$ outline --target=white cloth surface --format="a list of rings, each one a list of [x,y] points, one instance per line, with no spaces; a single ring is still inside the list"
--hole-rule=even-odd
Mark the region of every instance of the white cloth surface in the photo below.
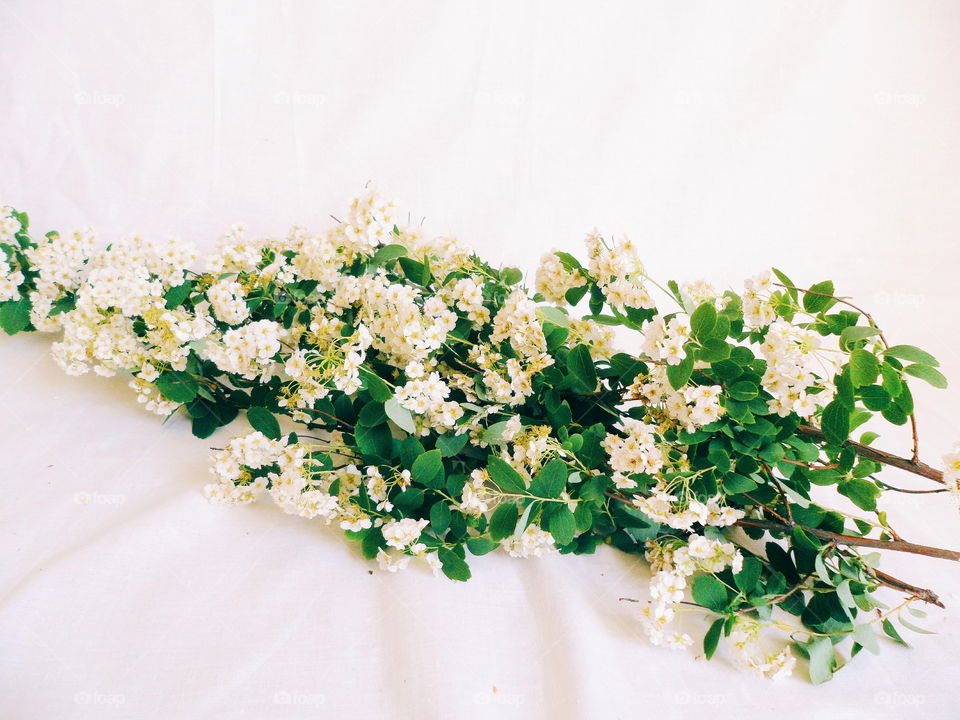
[[[279,234],[294,222],[318,228],[369,180],[437,233],[457,235],[493,262],[531,269],[552,246],[576,252],[592,227],[638,240],[654,276],[738,286],[742,278],[774,264],[805,285],[828,278],[872,310],[892,341],[918,344],[940,357],[946,374],[960,384],[956,312],[960,216],[960,6],[952,2],[403,2],[4,2],[0,2],[0,201],[30,212],[35,232],[92,225],[105,240],[133,232],[186,237],[210,248],[220,231],[240,220],[257,232]],[[960,649],[960,566],[944,561],[889,554],[884,567],[908,580],[937,589],[949,607],[925,622],[939,634],[919,637],[911,650],[884,643],[879,658],[863,653],[828,685],[812,687],[800,676],[774,684],[736,671],[724,649],[712,662],[648,645],[624,597],[645,598],[646,571],[638,561],[604,547],[595,555],[522,561],[496,554],[473,560],[473,580],[460,585],[419,570],[382,574],[332,531],[265,506],[224,510],[203,501],[208,449],[231,433],[198,442],[180,418],[164,424],[140,410],[122,379],[64,377],[48,356],[50,337],[0,338],[0,431],[5,499],[0,509],[0,715],[9,720],[87,718],[620,718],[771,713],[782,719],[824,711],[843,718],[956,717],[955,659]],[[945,495],[899,495],[883,501],[901,535],[916,542],[960,548],[957,511]],[[934,463],[960,435],[955,389],[939,392],[915,382],[923,456]],[[906,454],[907,434],[886,430],[878,445]],[[918,489],[924,482],[891,470],[889,480]]]

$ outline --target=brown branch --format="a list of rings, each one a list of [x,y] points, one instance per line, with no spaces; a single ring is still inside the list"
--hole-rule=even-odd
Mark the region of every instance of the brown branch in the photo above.
[[[897,492],[911,494],[925,494],[949,492],[949,488],[944,487],[931,489],[919,490],[902,488],[890,485],[884,481],[874,478],[879,483],[886,489]]]
[[[870,572],[876,579],[880,585],[911,594],[918,599],[937,606],[941,608],[945,607],[937,594],[933,591],[928,589],[915,586],[876,569],[871,569]]]
[[[920,461],[905,458],[852,441],[847,441],[846,445],[853,447],[859,456],[890,466],[895,467],[940,483],[944,483],[943,472]],[[821,429],[812,426],[802,424],[797,430],[802,434],[820,440],[826,439]]]
[[[794,460],[786,458],[781,458],[781,462],[783,462],[813,470],[818,470],[835,469],[840,467],[839,464],[813,465],[809,463]]]
[[[747,527],[755,527],[763,529],[790,533],[794,528],[799,528],[813,536],[841,545],[866,547],[903,552],[956,561],[960,561],[960,552],[912,543],[900,540],[883,540],[835,533],[802,525],[794,522],[778,522],[763,520],[747,519],[736,520],[735,525]]]
[[[779,523],[770,521],[742,519],[733,524],[740,526],[759,527],[768,530],[779,530],[787,533],[796,526],[813,535],[829,541],[833,548],[837,545],[860,546],[900,551],[940,558],[960,561],[960,553],[953,551],[910,543],[902,540],[886,541],[839,534],[808,527],[789,520]],[[867,567],[869,571],[880,585],[911,594],[918,599],[942,608],[945,607],[934,591],[907,583],[879,570]],[[810,576],[809,574],[791,590],[778,598],[775,602],[781,601],[803,586]],[[629,499],[615,493],[605,492],[606,496],[624,503],[631,504]],[[628,598],[619,598],[623,600],[638,601]]]

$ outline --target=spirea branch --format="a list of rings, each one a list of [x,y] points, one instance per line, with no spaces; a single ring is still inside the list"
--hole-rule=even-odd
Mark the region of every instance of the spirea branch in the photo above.
[[[873,316],[836,292],[828,279],[804,288],[776,268],[748,279],[738,289],[718,289],[706,282],[655,281],[634,242],[589,233],[584,254],[546,252],[528,288],[521,270],[490,263],[450,237],[430,237],[394,205],[368,190],[322,232],[293,228],[284,237],[256,238],[234,225],[204,259],[191,244],[138,237],[106,243],[89,231],[34,234],[26,214],[6,207],[0,214],[0,325],[7,334],[32,331],[53,334],[52,358],[69,374],[123,375],[144,410],[183,421],[199,439],[218,434],[206,496],[214,503],[232,505],[263,501],[305,521],[331,523],[386,573],[418,565],[455,581],[467,580],[478,557],[496,551],[515,558],[594,553],[601,545],[642,556],[650,564],[649,598],[638,604],[638,619],[652,643],[676,648],[698,643],[709,659],[722,644],[731,660],[771,678],[787,674],[804,657],[813,682],[822,682],[862,647],[876,649],[878,632],[901,639],[895,623],[911,631],[914,600],[940,605],[936,594],[878,571],[875,548],[957,560],[958,553],[902,540],[881,506],[885,493],[903,491],[879,476],[888,465],[934,480],[955,500],[960,478],[960,451],[947,454],[942,471],[920,461],[912,382],[947,385],[934,356],[912,345],[890,344]],[[872,447],[876,433],[852,434],[869,419],[878,427],[912,424],[913,452],[909,460]],[[907,594],[892,610],[875,595],[883,588]],[[828,499],[840,495],[859,509],[856,516],[834,510]],[[763,638],[787,629],[791,640],[771,647]]]

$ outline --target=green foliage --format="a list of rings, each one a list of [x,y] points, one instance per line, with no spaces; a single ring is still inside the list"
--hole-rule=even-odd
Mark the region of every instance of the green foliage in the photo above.
[[[22,298],[18,300],[10,300],[0,303],[0,325],[6,334],[12,335],[27,329],[30,325],[30,317],[31,305],[28,298]]]
[[[156,382],[157,389],[166,399],[176,403],[186,403],[192,401],[197,395],[199,384],[198,380],[188,372],[182,371],[170,371],[161,375]]]
[[[447,548],[442,548],[437,552],[442,565],[442,570],[445,575],[452,580],[461,581],[469,580],[471,576],[471,572],[463,557],[454,550]]]
[[[489,527],[489,533],[492,540],[497,541],[502,540],[512,535],[517,525],[519,517],[519,511],[517,505],[513,503],[507,502],[498,506],[491,516]]]
[[[435,449],[425,453],[417,457],[413,464],[411,472],[413,481],[432,489],[438,489],[443,486],[445,478],[445,472],[442,457],[440,451]]]
[[[568,354],[567,363],[569,371],[579,389],[584,392],[591,393],[597,388],[597,377],[594,364],[587,346],[583,345],[577,345]]]
[[[262,433],[267,437],[276,440],[280,439],[281,435],[280,425],[276,418],[270,411],[265,408],[259,407],[252,407],[247,410],[247,418],[251,426]]]
[[[523,494],[527,491],[526,484],[523,479],[519,474],[510,464],[499,458],[495,457],[490,457],[488,463],[488,471],[491,478],[498,487],[505,492],[515,494]]]
[[[662,550],[666,556],[705,541],[731,545],[743,564],[695,562],[686,580],[686,595],[710,621],[702,642],[707,659],[742,622],[790,622],[796,651],[807,658],[812,682],[823,682],[861,649],[879,653],[881,634],[904,643],[900,628],[923,634],[901,605],[890,610],[872,595],[884,585],[873,558],[855,549],[861,536],[882,543],[895,536],[881,502],[888,486],[876,477],[886,456],[868,453],[882,422],[904,426],[915,412],[911,383],[918,379],[940,389],[948,384],[933,355],[910,345],[889,346],[872,319],[837,295],[832,280],[803,288],[778,269],[762,293],[703,294],[673,280],[656,286],[630,261],[618,281],[666,304],[625,301],[571,253],[556,252],[552,271],[566,273],[559,288],[543,287],[520,312],[508,305],[525,293],[520,268],[497,268],[474,256],[450,256],[394,226],[387,239],[337,248],[338,274],[352,283],[383,282],[379,292],[391,302],[371,312],[368,297],[338,297],[340,286],[299,270],[295,249],[267,242],[256,270],[184,275],[184,282],[155,279],[167,318],[189,321],[205,310],[214,282],[236,281],[251,319],[234,328],[218,315],[199,318],[215,327],[163,354],[166,332],[154,311],[120,319],[130,327],[129,341],[152,366],[106,368],[143,374],[136,383],[146,403],[187,416],[194,436],[207,438],[243,413],[254,430],[297,451],[244,465],[226,492],[272,489],[283,472],[300,472],[305,482],[304,516],[332,501],[364,557],[389,562],[399,554],[430,556],[453,581],[471,578],[466,557],[492,553],[502,544],[518,555],[529,541],[563,553],[588,554],[604,543],[637,556]],[[31,266],[28,249],[59,241],[56,233],[34,241],[24,214],[15,214],[23,226],[0,254],[25,277],[17,297],[0,303],[0,326],[8,335],[32,329],[30,293],[37,290],[39,271]],[[216,355],[228,332],[243,331],[251,323],[277,324],[276,345],[239,373]],[[85,299],[82,286],[51,298],[49,315],[71,323]],[[400,549],[390,533],[414,524],[421,534]],[[281,435],[280,415],[306,426],[302,434]],[[609,331],[624,334],[626,352],[612,351],[604,338]],[[96,322],[110,322],[122,312],[113,306],[97,308]],[[426,401],[408,401],[419,383],[437,394]],[[858,509],[850,515],[832,509],[839,495]],[[459,297],[463,282],[476,289],[469,303]],[[288,262],[291,275],[275,273],[276,261]],[[400,313],[400,295],[410,292],[410,304]],[[725,507],[734,526],[716,520]],[[857,445],[850,436],[868,421]],[[572,308],[551,305],[548,299],[564,299]]]

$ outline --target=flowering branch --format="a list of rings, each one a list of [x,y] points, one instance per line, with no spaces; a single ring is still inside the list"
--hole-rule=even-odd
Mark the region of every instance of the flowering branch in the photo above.
[[[940,483],[944,483],[943,471],[934,468],[916,459],[907,459],[882,450],[876,449],[860,443],[848,440],[843,445],[853,448],[858,456],[907,471],[911,473]],[[823,431],[811,425],[800,425],[797,430],[802,434],[820,440],[825,440]]]
[[[911,599],[941,605],[935,593],[881,573],[867,546],[958,561],[960,553],[902,541],[877,503],[884,492],[907,492],[877,477],[889,465],[939,482],[938,490],[960,495],[960,451],[946,456],[943,472],[920,461],[911,382],[947,385],[935,358],[916,346],[890,345],[871,315],[835,293],[832,280],[802,288],[776,269],[745,281],[742,290],[719,291],[705,282],[658,283],[646,272],[635,244],[588,234],[584,261],[562,250],[545,254],[529,292],[519,269],[493,267],[451,238],[427,238],[420,227],[404,225],[396,207],[370,191],[355,200],[334,227],[318,234],[294,227],[284,238],[251,239],[240,225],[229,229],[201,272],[191,269],[200,256],[189,244],[135,238],[101,247],[91,231],[31,236],[27,215],[5,207],[0,214],[0,327],[9,334],[32,330],[59,334],[52,357],[68,373],[126,374],[140,404],[164,418],[184,417],[196,437],[207,438],[243,417],[250,429],[216,444],[207,498],[226,505],[268,500],[288,514],[336,525],[363,555],[393,573],[417,562],[455,581],[471,578],[470,559],[498,549],[520,559],[552,553],[588,554],[604,543],[645,558],[651,566],[650,603],[640,603],[640,621],[653,644],[687,648],[694,640],[672,621],[682,609],[711,616],[701,647],[709,659],[722,641],[743,666],[772,678],[791,672],[798,654],[807,658],[812,681],[823,682],[836,670],[835,653],[875,647],[877,629],[899,640],[893,621],[910,630]],[[913,457],[904,459],[851,439],[851,431],[870,419],[912,427]],[[814,500],[811,486],[848,498],[868,519],[839,512]],[[770,653],[760,638],[766,628],[788,629],[791,641]],[[908,600],[890,611],[874,594],[881,587],[908,593]],[[617,330],[634,334],[630,354],[616,349]],[[879,527],[882,539],[865,537]]]
[[[900,540],[885,540],[863,537],[831,532],[788,521],[777,522],[764,520],[746,519],[740,519],[733,524],[743,527],[752,527],[788,533],[797,528],[818,538],[839,544],[903,552],[956,561],[960,561],[960,552],[912,543]]]

